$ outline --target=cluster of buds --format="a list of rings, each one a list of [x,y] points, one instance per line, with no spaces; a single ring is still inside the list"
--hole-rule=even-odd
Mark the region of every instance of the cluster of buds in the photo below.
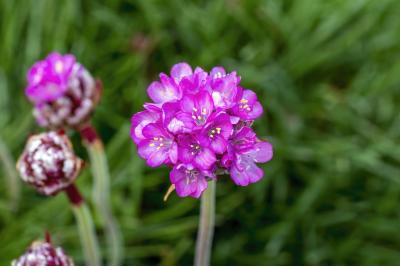
[[[33,113],[39,125],[50,128],[73,127],[78,127],[89,119],[90,114],[99,100],[101,91],[101,81],[96,81],[82,65],[78,63],[73,55],[63,55],[56,53],[51,53],[44,60],[36,62],[29,71],[27,77],[28,85],[25,92],[30,101],[34,104],[34,109]]]
[[[54,247],[49,241],[44,242],[42,241],[34,241],[31,245],[23,255],[17,259],[12,262],[11,266],[74,266],[74,263],[71,258],[66,255],[62,248],[58,247]]]
[[[198,67],[194,70],[186,63],[180,63],[173,66],[170,75],[160,74],[160,81],[153,81],[146,91],[153,102],[144,104],[144,111],[134,114],[131,120],[131,136],[134,142],[138,147],[138,154],[153,168],[164,164],[172,167],[170,174],[170,180],[175,187],[178,195],[182,197],[189,196],[198,198],[207,187],[207,180],[217,178],[218,173],[228,173],[236,185],[245,186],[258,181],[263,177],[263,170],[255,164],[271,161],[273,153],[271,144],[258,138],[251,127],[253,121],[262,115],[263,109],[255,92],[243,88],[239,85],[240,79],[236,72],[228,73],[221,67],[214,67],[209,73]]]
[[[83,161],[75,155],[70,141],[67,136],[60,132],[52,131],[36,135],[30,137],[22,154],[18,161],[17,168],[22,179],[29,184],[36,188],[37,191],[45,195],[54,195],[70,186],[74,181],[80,172]]]

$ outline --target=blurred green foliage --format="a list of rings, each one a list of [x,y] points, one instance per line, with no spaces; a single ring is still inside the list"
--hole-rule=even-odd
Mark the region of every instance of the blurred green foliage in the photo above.
[[[16,160],[30,134],[40,131],[31,115],[31,106],[24,96],[25,74],[30,65],[51,51],[71,52],[96,76],[101,78],[105,85],[104,96],[93,120],[105,142],[112,173],[112,204],[121,225],[125,242],[125,265],[191,265],[198,217],[199,201],[192,199],[183,199],[173,196],[165,203],[161,200],[169,184],[167,169],[149,169],[138,157],[129,137],[130,116],[142,108],[147,85],[162,71],[167,72],[174,63],[184,61],[209,69],[215,65],[223,65],[229,70],[237,70],[242,77],[242,84],[258,93],[266,110],[265,114],[256,124],[256,131],[274,144],[275,154],[273,161],[265,165],[265,178],[259,183],[244,188],[234,186],[228,177],[220,179],[217,188],[217,223],[212,262],[216,265],[398,265],[400,260],[400,115],[400,1],[394,0],[295,0],[218,0],[214,1],[144,0],[0,0],[0,138],[6,144],[0,151]],[[45,229],[49,230],[57,244],[62,245],[82,266],[82,255],[73,216],[65,197],[43,198],[24,184],[21,188],[19,209],[10,209],[9,187],[6,182],[7,168],[0,164],[0,264],[4,265],[20,254],[32,240],[42,237]],[[77,182],[87,198],[91,198],[91,177],[87,168]],[[80,157],[88,159],[76,133],[70,132]],[[105,237],[99,232],[103,244]]]

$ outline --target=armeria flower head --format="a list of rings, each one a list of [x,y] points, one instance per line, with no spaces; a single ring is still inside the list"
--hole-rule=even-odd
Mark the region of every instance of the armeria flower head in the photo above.
[[[72,184],[80,172],[83,161],[74,154],[71,143],[67,136],[61,133],[52,131],[50,132],[44,133],[32,136],[29,138],[24,150],[17,163],[17,168],[23,180],[34,187],[39,193],[46,195],[54,195]]]
[[[22,256],[12,262],[11,266],[74,266],[74,262],[71,258],[67,256],[61,247],[55,247],[48,241],[45,242],[41,241],[34,241],[31,245]]]
[[[100,96],[101,83],[95,81],[88,71],[80,64],[76,60],[74,56],[69,54],[63,55],[56,53],[50,53],[44,60],[36,62],[28,72],[27,78],[28,84],[25,91],[28,98],[34,105],[34,109],[33,113],[39,125],[50,128],[71,127],[76,127],[83,123],[88,119]]]
[[[241,186],[245,186],[258,181],[263,177],[263,171],[255,164],[267,162],[272,159],[273,152],[271,144],[258,138],[251,128],[253,121],[262,115],[263,109],[255,92],[244,88],[240,84],[241,79],[235,72],[227,73],[223,67],[214,67],[209,73],[198,67],[193,70],[191,66],[186,63],[180,63],[173,66],[169,75],[162,73],[159,81],[152,82],[147,90],[150,98],[153,102],[144,104],[145,110],[134,114],[132,118],[131,136],[138,149],[139,154],[152,167],[164,164],[173,167],[170,176],[170,180],[175,187],[177,194],[182,197],[189,196],[198,198],[207,187],[207,180],[217,178],[218,173],[229,173],[234,183]]]

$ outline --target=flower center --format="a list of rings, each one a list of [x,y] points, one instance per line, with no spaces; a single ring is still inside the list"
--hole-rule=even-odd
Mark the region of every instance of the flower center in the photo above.
[[[224,77],[227,75],[224,75],[220,72],[218,72],[214,74],[213,78],[215,79]]]
[[[168,145],[169,144],[169,140],[162,137],[154,137],[150,144],[148,145],[151,147],[155,147],[157,151],[158,150],[159,150],[164,147]]]
[[[194,144],[190,144],[190,151],[192,155],[198,154],[200,152],[201,148],[199,144],[197,143],[192,143]]]
[[[64,66],[62,61],[57,61],[55,64],[55,71],[59,74],[61,74],[63,72]]]
[[[249,112],[250,110],[251,112],[251,108],[248,104],[248,100],[243,98],[244,99],[241,99],[239,103],[240,103],[239,108],[245,110]]]
[[[214,128],[210,130],[209,130],[208,134],[210,138],[214,138],[216,134],[217,135],[221,134],[221,128],[219,127],[215,127],[217,128]]]
[[[196,181],[198,177],[199,172],[196,170],[190,170],[186,169],[185,174],[186,172],[186,183],[187,185]]]
[[[206,121],[207,116],[208,112],[206,108],[202,108],[201,110],[197,109],[199,108],[193,107],[192,116],[193,120],[197,123],[195,124],[201,125],[205,123]]]

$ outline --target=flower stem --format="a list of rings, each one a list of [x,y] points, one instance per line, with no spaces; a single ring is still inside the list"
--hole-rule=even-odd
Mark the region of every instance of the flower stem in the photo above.
[[[105,225],[105,230],[108,246],[109,266],[116,266],[121,265],[122,251],[122,241],[119,227],[112,213],[110,203],[110,177],[107,159],[105,155],[104,147],[94,128],[89,123],[81,129],[81,135],[89,154],[92,173],[94,177],[94,183],[93,194],[94,202],[101,218]]]
[[[216,184],[216,180],[211,180],[208,187],[204,193],[201,198],[201,203],[200,214],[199,227],[197,237],[195,259],[195,266],[206,266],[210,265],[210,260],[212,247],[212,243],[214,231],[215,217],[215,202]]]
[[[74,183],[65,189],[65,191],[71,203],[74,214],[77,221],[79,234],[83,248],[84,252],[85,260],[86,261],[85,265],[90,266],[100,266],[101,262],[97,238],[95,232],[93,221],[90,213],[88,208]]]
[[[20,195],[20,183],[18,179],[18,175],[15,169],[15,163],[6,145],[0,137],[0,159],[2,162],[4,166],[5,173],[4,174],[6,179],[7,187],[9,192],[10,200],[10,208],[15,212],[18,207],[18,206]]]

